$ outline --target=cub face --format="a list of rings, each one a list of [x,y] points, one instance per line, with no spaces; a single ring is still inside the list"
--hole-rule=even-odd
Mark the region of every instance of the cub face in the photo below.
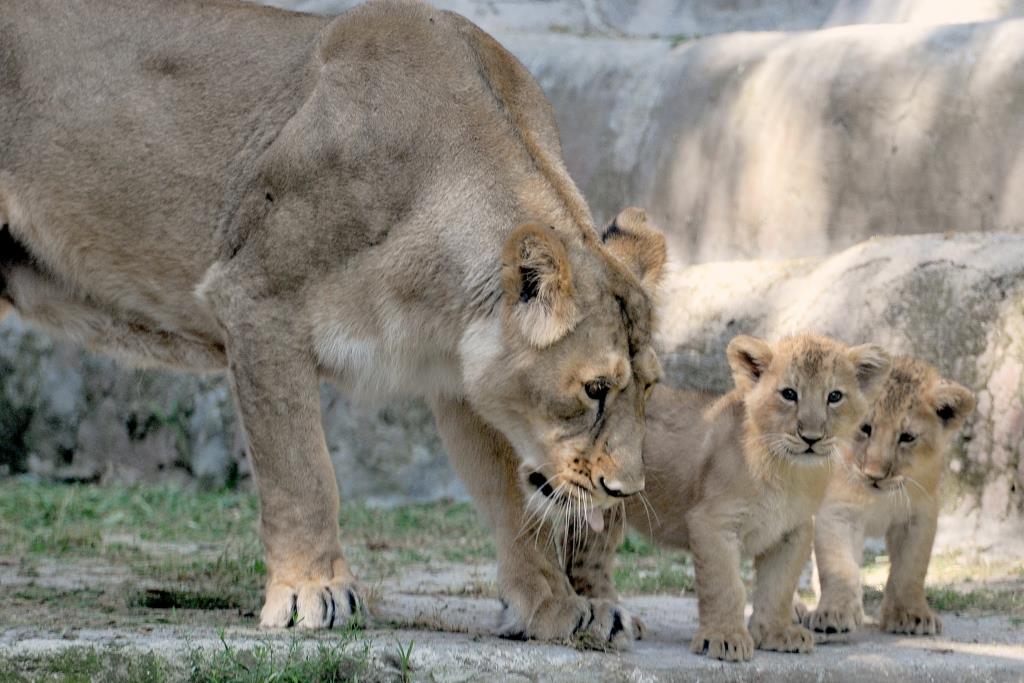
[[[944,469],[944,455],[951,441],[975,405],[975,398],[968,389],[950,380],[944,379],[933,366],[912,357],[896,357],[879,397],[858,430],[852,451],[853,475],[871,492],[881,494],[898,492],[909,483],[920,486],[921,479],[930,479]]]
[[[771,344],[749,336],[737,336],[726,349],[737,390],[743,393],[748,417],[748,439],[756,439],[768,454],[799,463],[819,463],[839,452],[839,446],[851,440],[877,391],[889,367],[890,358],[882,348],[871,344],[853,347],[817,335],[801,335]]]
[[[529,223],[513,231],[502,254],[502,313],[500,325],[474,332],[463,339],[467,395],[476,412],[507,437],[519,458],[519,482],[531,505],[544,514],[559,515],[570,509],[579,513],[616,505],[620,498],[641,491],[644,484],[641,449],[645,429],[644,410],[647,396],[662,372],[651,344],[652,294],[665,260],[664,237],[648,227],[642,210],[628,209],[609,225],[602,236],[566,236],[547,226]]]

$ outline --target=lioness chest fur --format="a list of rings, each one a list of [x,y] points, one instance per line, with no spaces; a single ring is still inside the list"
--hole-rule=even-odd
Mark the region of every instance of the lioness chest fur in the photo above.
[[[813,516],[823,498],[840,446],[851,439],[888,364],[888,356],[876,346],[849,347],[823,337],[804,335],[772,344],[748,337],[736,337],[726,350],[737,388],[722,398],[656,387],[648,412],[649,423],[644,449],[649,511],[642,501],[626,502],[627,523],[659,544],[688,549],[693,553],[700,622],[691,644],[692,651],[727,660],[749,660],[754,648],[805,653],[813,648],[811,632],[793,621],[792,597],[802,568],[810,556]],[[754,556],[756,581],[749,627],[744,626],[745,593],[739,567],[741,555]]]
[[[467,20],[416,1],[372,1],[338,17],[316,17],[227,0],[5,0],[0,12],[0,308],[91,347],[137,364],[227,372],[245,430],[261,499],[261,533],[267,553],[268,583],[261,621],[265,626],[343,627],[364,606],[337,537],[338,494],[320,419],[319,379],[326,376],[359,395],[410,395],[428,399],[453,463],[496,532],[506,634],[563,639],[581,632],[605,645],[622,646],[636,634],[631,617],[612,600],[594,600],[575,594],[551,550],[528,543],[522,527],[551,523],[547,515],[528,515],[527,500],[540,490],[554,492],[551,509],[569,505],[568,484],[595,509],[606,510],[642,486],[643,400],[661,372],[651,346],[651,288],[664,262],[664,240],[633,210],[601,237],[582,197],[565,170],[553,114],[538,85],[514,57]]]

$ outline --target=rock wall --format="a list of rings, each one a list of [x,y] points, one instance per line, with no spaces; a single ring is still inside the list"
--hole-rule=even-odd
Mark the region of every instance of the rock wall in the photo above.
[[[430,0],[434,6],[462,14],[491,33],[554,33],[623,38],[663,38],[673,40],[701,37],[739,31],[796,31],[855,24],[905,23],[936,24],[979,22],[1024,16],[1024,1],[1020,0]],[[359,4],[360,0],[262,0],[267,4],[313,13],[336,14]]]
[[[209,488],[248,483],[250,470],[244,454],[244,441],[225,378],[218,376],[199,377],[169,372],[131,370],[31,331],[13,315],[0,326],[0,475],[27,472],[63,480],[113,482],[170,481]],[[463,497],[464,492],[449,467],[425,405],[402,401],[383,408],[352,407],[334,388],[325,385],[321,390],[326,435],[342,496],[382,504]]]
[[[946,374],[977,392],[978,408],[964,431],[964,439],[950,464],[952,489],[942,527],[943,544],[984,546],[1018,538],[1017,550],[1024,549],[1024,407],[1024,235],[878,237],[829,257],[779,261],[742,261],[701,264],[671,273],[663,293],[664,314],[660,340],[668,381],[676,385],[721,390],[731,385],[723,348],[736,333],[748,333],[772,338],[811,329],[853,343],[878,342],[895,353],[911,353],[932,362]]]

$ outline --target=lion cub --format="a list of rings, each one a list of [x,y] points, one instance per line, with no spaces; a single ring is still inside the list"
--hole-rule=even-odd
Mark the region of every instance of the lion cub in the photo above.
[[[726,350],[736,389],[718,398],[657,387],[647,408],[648,429],[644,444],[646,488],[651,515],[640,500],[626,502],[627,523],[659,543],[691,550],[694,559],[699,607],[699,628],[691,643],[691,651],[730,661],[750,660],[754,648],[791,652],[810,652],[814,646],[811,632],[794,621],[792,599],[802,568],[809,558],[812,540],[812,517],[826,492],[832,461],[844,443],[853,438],[890,364],[887,352],[874,345],[850,347],[822,336],[802,335],[771,344],[748,336],[735,337]],[[744,624],[745,589],[740,574],[740,557],[745,554],[755,558],[756,581],[749,630]]]
[[[855,444],[845,453],[847,468],[838,468],[830,483],[823,506],[816,517],[815,553],[822,594],[817,609],[805,616],[805,623],[815,630],[828,633],[854,631],[864,621],[860,569],[864,538],[884,535],[891,563],[880,614],[881,629],[896,633],[927,635],[941,633],[941,618],[930,609],[925,598],[924,581],[930,558],[939,508],[939,488],[949,447],[976,401],[968,389],[942,377],[930,364],[910,357],[896,357],[876,404],[860,428]]]

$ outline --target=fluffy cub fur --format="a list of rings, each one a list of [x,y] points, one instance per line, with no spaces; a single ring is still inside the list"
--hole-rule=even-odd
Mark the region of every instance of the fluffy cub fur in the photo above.
[[[850,347],[821,336],[803,335],[771,344],[745,335],[734,338],[726,349],[736,389],[719,398],[657,387],[649,405],[644,453],[650,513],[641,502],[626,502],[627,522],[659,543],[693,551],[699,607],[699,628],[692,640],[691,651],[730,661],[750,660],[754,648],[791,652],[810,652],[813,646],[812,633],[793,620],[792,598],[800,572],[809,557],[812,539],[812,517],[825,494],[832,462],[844,444],[852,439],[889,364],[887,353],[873,345]],[[749,627],[744,625],[745,590],[740,574],[740,559],[743,554],[755,557],[756,583]]]
[[[898,357],[870,414],[860,428],[852,448],[844,453],[846,468],[838,468],[829,485],[824,503],[816,518],[815,552],[822,593],[817,609],[806,616],[805,623],[816,631],[831,633],[852,631],[862,624],[863,614],[860,568],[864,538],[884,535],[892,564],[883,599],[879,626],[889,632],[922,635],[941,633],[941,618],[928,607],[923,586],[933,544],[939,507],[939,488],[950,445],[976,401],[968,389],[942,377],[931,365],[910,357]]]

